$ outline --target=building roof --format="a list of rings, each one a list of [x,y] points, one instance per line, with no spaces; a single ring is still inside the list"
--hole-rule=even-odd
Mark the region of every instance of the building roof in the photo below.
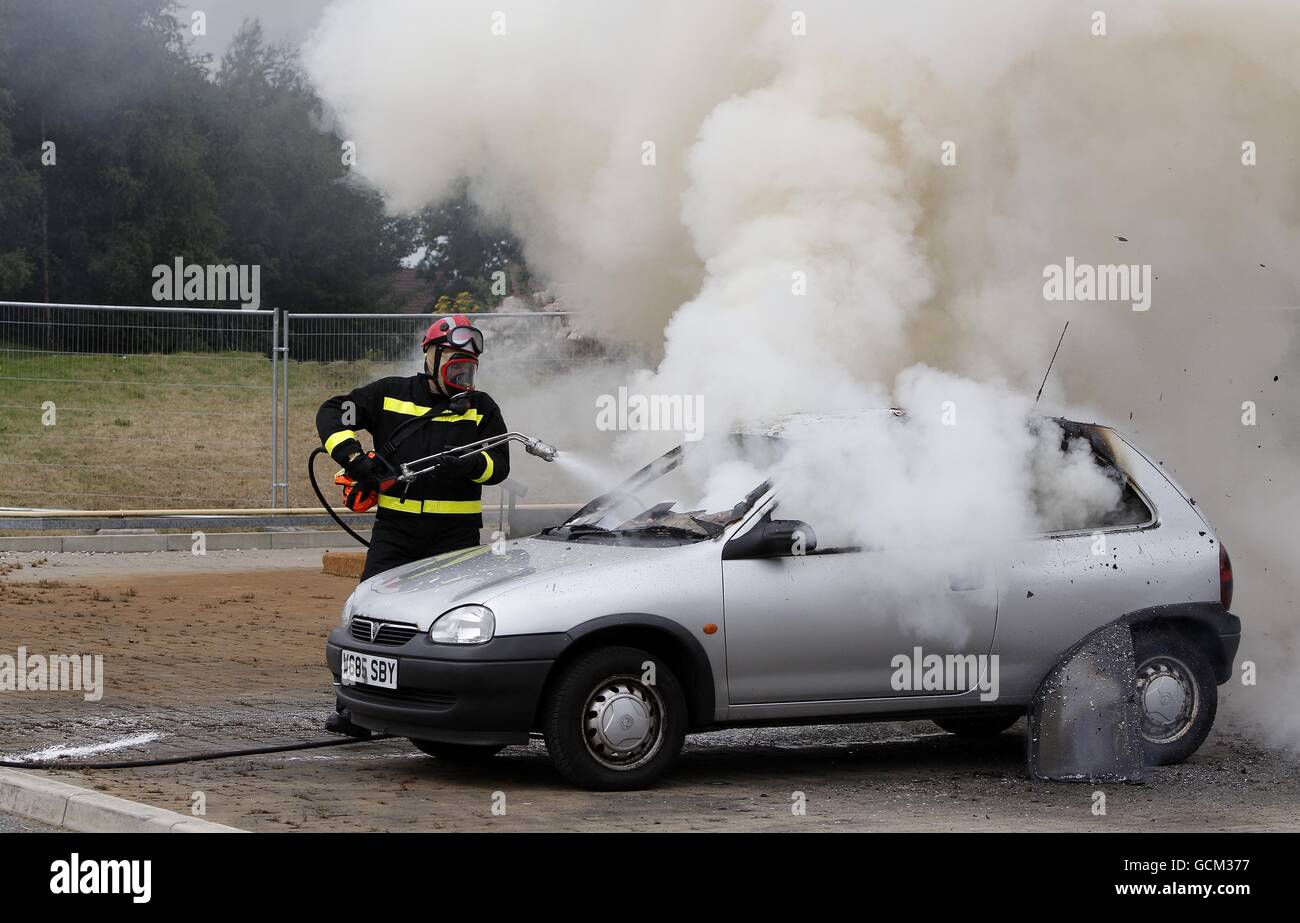
[[[422,314],[431,313],[435,300],[435,290],[432,282],[419,276],[417,270],[412,267],[402,267],[390,275],[391,295],[395,302],[395,313],[412,314]]]

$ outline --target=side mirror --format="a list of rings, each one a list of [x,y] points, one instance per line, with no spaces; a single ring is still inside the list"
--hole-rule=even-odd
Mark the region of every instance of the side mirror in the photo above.
[[[795,556],[797,548],[801,548],[803,553],[813,552],[817,547],[815,533],[808,523],[798,520],[780,520],[764,519],[746,533],[728,542],[722,553],[722,559],[744,559]]]

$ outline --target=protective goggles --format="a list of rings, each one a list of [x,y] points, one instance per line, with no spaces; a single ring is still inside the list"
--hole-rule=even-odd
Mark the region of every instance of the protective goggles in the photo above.
[[[482,333],[478,328],[471,326],[454,326],[446,333],[446,344],[453,348],[473,353],[475,355],[481,355],[484,348],[484,338]]]

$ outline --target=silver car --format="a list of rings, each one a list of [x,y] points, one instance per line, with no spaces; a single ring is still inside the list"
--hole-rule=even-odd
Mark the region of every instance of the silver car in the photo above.
[[[485,759],[540,732],[558,771],[573,784],[592,789],[634,789],[650,785],[676,761],[686,733],[740,726],[929,719],[956,735],[1000,734],[1027,712],[1042,681],[1072,648],[1100,627],[1123,622],[1132,625],[1143,740],[1148,764],[1179,763],[1201,746],[1215,718],[1218,686],[1230,678],[1241,622],[1229,612],[1233,582],[1228,555],[1193,500],[1151,460],[1108,427],[1057,420],[1068,438],[1087,440],[1100,464],[1122,485],[1123,501],[1105,520],[1064,532],[1025,537],[998,573],[953,574],[943,591],[964,623],[964,640],[933,663],[972,669],[933,673],[941,682],[927,683],[909,655],[925,656],[905,622],[872,616],[872,578],[891,566],[887,553],[856,547],[818,548],[815,524],[798,520],[767,482],[715,509],[682,509],[674,502],[643,503],[672,496],[685,449],[671,450],[558,526],[531,537],[441,555],[377,575],[356,588],[326,646],[340,705],[361,728],[407,737],[426,754],[449,760]],[[1100,534],[1108,551],[1100,563],[1096,551]],[[990,696],[989,664],[998,680]]]

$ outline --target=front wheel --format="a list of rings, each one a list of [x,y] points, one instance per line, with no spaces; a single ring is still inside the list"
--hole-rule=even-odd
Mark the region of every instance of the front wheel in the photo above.
[[[410,742],[425,754],[448,761],[469,763],[482,762],[493,758],[504,747],[447,743],[409,738]]]
[[[558,771],[573,784],[592,790],[635,790],[651,785],[676,761],[683,744],[688,721],[685,698],[676,677],[665,662],[644,650],[627,647],[608,647],[587,652],[565,667],[550,689],[544,704],[542,722],[547,749]]]
[[[1146,762],[1151,765],[1170,765],[1183,762],[1199,748],[1209,734],[1217,711],[1217,685],[1214,670],[1207,655],[1183,634],[1167,627],[1134,629],[1133,641],[1136,669],[1136,688]]]

